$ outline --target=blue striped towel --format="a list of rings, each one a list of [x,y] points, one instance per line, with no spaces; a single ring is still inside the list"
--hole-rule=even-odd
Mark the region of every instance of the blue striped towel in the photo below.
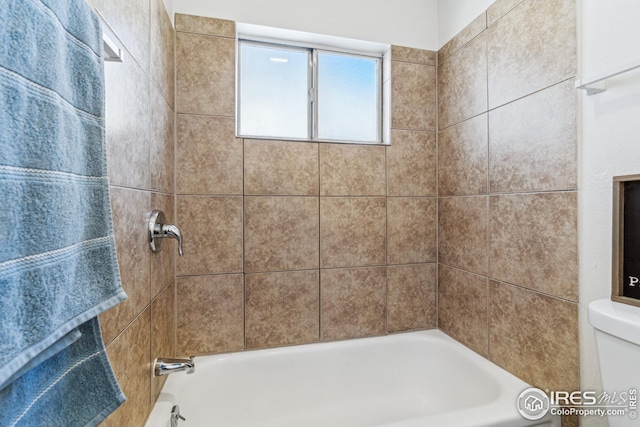
[[[73,426],[96,425],[124,401],[106,355],[97,318],[98,314],[126,299],[119,277],[109,198],[104,130],[104,71],[102,57],[102,35],[99,19],[84,0],[0,0],[0,366],[0,426]]]

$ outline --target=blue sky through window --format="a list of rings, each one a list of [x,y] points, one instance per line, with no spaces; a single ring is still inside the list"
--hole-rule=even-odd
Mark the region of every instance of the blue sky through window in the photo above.
[[[319,52],[318,57],[318,139],[361,141],[374,142],[378,140],[378,92],[377,61],[373,59]]]

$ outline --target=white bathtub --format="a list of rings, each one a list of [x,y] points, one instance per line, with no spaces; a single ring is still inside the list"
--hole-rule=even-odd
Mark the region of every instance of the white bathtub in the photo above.
[[[517,395],[530,386],[437,330],[431,330],[364,339],[198,357],[194,374],[175,373],[170,375],[146,425],[150,427],[169,427],[170,410],[176,403],[187,421],[180,421],[179,427],[438,427],[474,426],[499,427],[539,426],[560,427],[560,419],[548,416],[535,422],[525,420],[516,409]]]

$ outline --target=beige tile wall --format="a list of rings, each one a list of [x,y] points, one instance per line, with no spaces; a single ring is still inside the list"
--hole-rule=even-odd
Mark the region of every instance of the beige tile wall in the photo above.
[[[458,340],[536,387],[551,390],[575,390],[579,388],[577,241],[577,184],[576,97],[573,81],[576,71],[575,5],[573,0],[499,0],[439,51],[439,264],[439,327]]]
[[[436,326],[437,243],[436,156],[436,52],[393,46],[385,87],[391,99],[392,146],[383,146],[245,139],[235,138],[235,24],[230,21],[177,14],[176,19],[176,84],[177,139],[176,164],[177,221],[185,236],[185,255],[177,263],[177,353],[181,355],[214,353],[370,336]]]
[[[175,242],[165,242],[161,253],[151,253],[147,239],[147,215],[153,209],[162,209],[170,222],[174,219],[174,30],[162,0],[93,0],[92,4],[105,20],[118,43],[124,50],[124,63],[105,63],[106,81],[106,123],[107,155],[117,252],[123,286],[129,299],[99,317],[109,358],[128,401],[103,422],[104,426],[143,426],[165,380],[152,378],[151,363],[155,357],[172,357],[175,353]]]

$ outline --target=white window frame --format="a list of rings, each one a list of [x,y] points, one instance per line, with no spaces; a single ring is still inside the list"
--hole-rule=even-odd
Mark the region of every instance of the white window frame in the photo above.
[[[262,139],[291,140],[318,142],[363,144],[383,144],[383,53],[355,52],[350,50],[306,43],[287,42],[279,40],[274,40],[257,37],[245,37],[240,35],[237,37],[236,80],[236,133],[239,138]],[[242,88],[241,79],[240,44],[246,44],[260,46],[271,46],[277,48],[308,52],[309,61],[308,70],[308,102],[307,106],[308,114],[308,127],[307,138],[298,138],[256,135],[246,135],[241,133],[241,92]],[[318,53],[324,53],[336,55],[341,55],[358,58],[363,58],[376,61],[376,141],[367,141],[332,139],[318,139]]]

